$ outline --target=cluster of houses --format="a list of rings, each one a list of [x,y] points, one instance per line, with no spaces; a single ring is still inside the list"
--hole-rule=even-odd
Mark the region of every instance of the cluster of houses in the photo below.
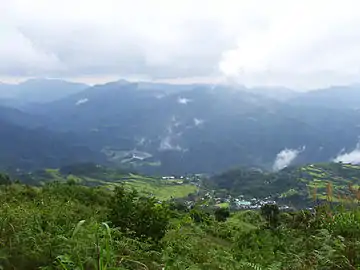
[[[233,210],[257,209],[260,209],[263,205],[270,204],[277,204],[277,202],[270,197],[265,198],[261,199],[255,198],[250,199],[246,199],[245,196],[241,195],[235,198],[230,195],[228,195],[224,198],[218,197],[213,197],[211,193],[213,192],[207,192],[203,197],[203,199],[209,199],[214,201],[215,206],[220,206],[218,207],[224,206],[228,207]],[[282,205],[278,207],[282,210],[286,210],[291,208],[290,207],[286,205]]]
[[[210,204],[220,207],[228,207],[232,210],[260,209],[263,205],[270,204],[278,204],[273,198],[269,197],[261,199],[255,198],[247,199],[244,195],[240,195],[236,197],[232,197],[231,195],[226,195],[222,196],[218,194],[216,194],[215,190],[207,191],[204,195],[200,190],[201,180],[201,175],[191,175],[189,176],[163,176],[162,179],[165,180],[177,180],[178,184],[188,183],[193,184],[199,187],[198,191],[195,198],[199,199],[199,194],[202,200],[208,200]],[[191,200],[189,200],[184,203],[190,208],[195,202]],[[279,209],[286,210],[291,208],[286,205],[279,205]]]

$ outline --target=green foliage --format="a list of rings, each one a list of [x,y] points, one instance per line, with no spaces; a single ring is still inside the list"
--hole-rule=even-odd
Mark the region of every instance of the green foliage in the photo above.
[[[118,186],[115,190],[109,207],[110,209],[109,219],[113,225],[117,227],[124,232],[127,232],[139,238],[150,238],[156,241],[160,240],[165,234],[169,221],[169,211],[168,206],[164,203],[159,204],[154,197],[147,198],[139,196],[139,195],[134,189],[130,192],[125,191],[124,187]]]
[[[221,222],[225,222],[230,215],[230,212],[228,208],[223,208],[219,207],[221,208],[216,208],[215,213],[214,211],[215,218],[216,220]]]
[[[32,173],[17,173],[13,175],[17,177],[24,183],[34,185],[41,185],[45,183],[50,183],[55,181],[60,182],[66,182],[69,184],[80,184],[88,186],[105,186],[110,189],[113,189],[117,186],[122,185],[129,189],[135,189],[144,196],[154,196],[160,200],[168,200],[172,198],[180,198],[185,197],[197,190],[196,186],[192,184],[179,184],[174,180],[166,180],[159,178],[146,176],[132,173],[126,170],[117,168],[117,169],[102,166],[90,163],[80,163],[62,167],[59,169],[51,169],[39,170]]]
[[[336,196],[333,198],[333,202],[344,202],[340,197],[346,195],[352,195],[353,192],[349,190],[349,183],[356,191],[360,186],[360,166],[340,163],[326,163],[324,164],[314,164],[297,167],[289,167],[277,172],[265,172],[257,169],[241,168],[233,169],[214,176],[209,179],[205,183],[209,189],[215,189],[218,196],[223,197],[224,190],[236,196],[243,195],[248,198],[256,197],[257,198],[264,198],[270,196],[277,198],[284,203],[293,205],[301,208],[312,205],[313,201],[313,194],[316,190],[316,196],[319,201],[323,201],[327,200],[328,186],[330,183]],[[360,197],[360,190],[358,196]]]
[[[279,224],[279,217],[280,211],[277,205],[275,204],[266,204],[261,207],[261,215],[263,216],[266,221],[268,226],[272,228],[274,228],[278,226]]]
[[[5,174],[1,174],[0,172],[0,185],[7,185],[11,184],[11,181],[9,176]]]
[[[159,202],[152,197],[145,197],[135,191],[120,186],[111,191],[103,187],[87,187],[74,183],[56,182],[37,187],[13,183],[0,186],[0,268],[7,269],[88,270],[143,269],[153,270],[164,269],[225,269],[229,270],[258,269],[312,270],[319,269],[360,269],[360,210],[357,204],[340,206],[328,204],[319,205],[315,209],[292,212],[280,212],[276,205],[266,205],[259,211],[248,210],[233,213],[225,220],[229,213],[227,209],[221,208],[214,211],[206,207],[207,203],[202,201],[189,210],[182,202],[173,201],[169,203]]]

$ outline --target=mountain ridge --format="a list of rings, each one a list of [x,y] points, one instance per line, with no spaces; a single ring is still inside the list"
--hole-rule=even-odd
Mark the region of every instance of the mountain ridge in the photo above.
[[[353,110],[345,106],[339,109],[321,105],[316,106],[304,104],[296,100],[312,94],[303,93],[285,101],[254,93],[243,87],[238,88],[224,85],[172,85],[120,81],[92,86],[57,100],[33,106],[24,107],[23,111],[38,118],[41,126],[45,126],[53,132],[71,132],[81,139],[83,144],[93,151],[107,155],[108,162],[114,165],[128,166],[144,172],[153,174],[160,173],[215,172],[227,169],[237,165],[258,166],[271,169],[277,157],[287,149],[296,156],[289,162],[294,164],[324,162],[336,158],[341,151],[350,151],[356,146],[360,132],[360,111]],[[137,154],[132,158],[133,153],[140,153],[141,159]],[[279,89],[280,92],[288,90]]]

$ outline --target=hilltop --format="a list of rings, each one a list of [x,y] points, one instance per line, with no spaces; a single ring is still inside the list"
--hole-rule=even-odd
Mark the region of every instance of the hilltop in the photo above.
[[[265,172],[258,169],[240,168],[231,170],[211,177],[207,183],[208,189],[215,188],[215,197],[224,196],[231,194],[233,198],[239,197],[248,199],[257,198],[271,198],[279,202],[286,203],[290,203],[299,206],[312,205],[314,200],[324,200],[328,199],[328,194],[332,196],[331,200],[335,202],[342,201],[347,196],[351,194],[358,196],[358,190],[360,186],[360,166],[356,165],[339,163],[320,163],[294,167],[289,167],[278,172]]]

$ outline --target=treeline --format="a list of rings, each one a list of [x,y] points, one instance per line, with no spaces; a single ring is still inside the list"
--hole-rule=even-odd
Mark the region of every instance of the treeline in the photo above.
[[[156,198],[140,196],[136,191],[128,191],[120,186],[113,190],[108,190],[103,187],[87,187],[75,184],[70,181],[66,183],[50,183],[38,188],[13,182],[6,176],[2,175],[0,191],[0,266],[4,269],[103,269],[230,269],[287,269],[291,270],[332,269],[358,269],[360,265],[360,211],[355,204],[349,211],[340,207],[335,208],[325,205],[317,207],[314,211],[302,211],[291,213],[281,213],[276,205],[266,205],[259,211],[248,211],[231,213],[226,209],[208,209],[204,201],[197,202],[195,206],[190,208],[183,204],[174,202],[158,202]]]

